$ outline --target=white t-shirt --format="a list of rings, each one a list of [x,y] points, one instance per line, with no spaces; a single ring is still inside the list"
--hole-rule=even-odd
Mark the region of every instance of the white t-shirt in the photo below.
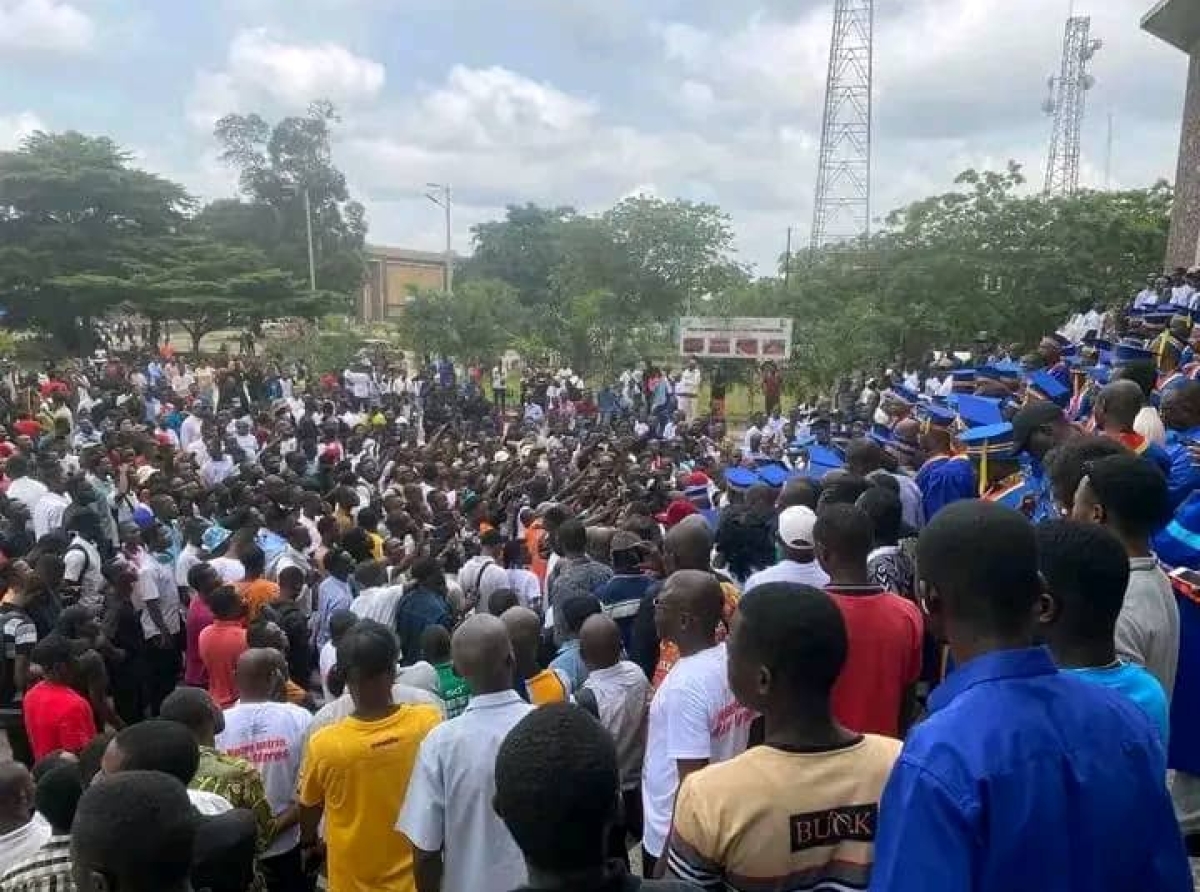
[[[213,816],[223,814],[232,810],[232,804],[224,797],[217,793],[188,789],[187,794],[193,808],[202,816]]]
[[[312,716],[304,709],[294,704],[273,702],[239,703],[224,711],[225,730],[216,737],[216,748],[222,752],[247,760],[258,769],[273,816],[278,816],[290,806],[293,800],[303,750]],[[297,825],[277,837],[259,857],[270,857],[290,852],[299,842],[300,829]]]
[[[208,561],[209,565],[216,571],[223,584],[230,585],[243,581],[245,577],[245,569],[241,562],[236,559],[225,556],[221,556]]]
[[[178,634],[182,626],[182,607],[175,581],[173,564],[160,562],[153,554],[146,554],[137,562],[138,579],[135,585],[135,594],[142,607],[141,620],[145,639],[152,639],[161,633],[145,606],[152,601],[157,601],[166,631],[170,636]]]
[[[677,760],[707,760],[711,763],[722,762],[743,752],[747,745],[750,724],[755,715],[737,703],[728,685],[725,644],[720,644],[691,656],[681,658],[667,675],[652,699],[649,711],[645,761],[642,774],[642,792],[644,812],[644,848],[653,856],[662,857],[670,826],[679,781]]]
[[[70,499],[64,495],[47,491],[38,501],[31,514],[35,537],[38,539],[61,528],[64,512],[70,504]]]
[[[516,593],[522,606],[533,607],[540,602],[542,595],[540,582],[537,576],[532,571],[522,568],[510,568],[505,571],[508,577],[509,585]]]
[[[318,658],[318,669],[324,695],[325,702],[329,703],[334,699],[328,685],[328,675],[337,662],[336,648],[332,640],[323,644],[319,651]]]
[[[755,588],[770,583],[781,582],[801,584],[821,589],[829,584],[829,577],[816,560],[806,563],[786,559],[753,574],[747,579],[743,588],[743,595]]]
[[[78,583],[80,590],[80,600],[85,606],[100,607],[103,603],[102,591],[104,584],[104,579],[101,569],[102,559],[95,545],[77,535],[72,540],[63,556],[64,568],[64,580],[70,583]]]
[[[404,589],[402,585],[369,588],[363,591],[351,602],[349,609],[358,617],[373,620],[393,629],[395,625],[397,607],[404,594]]]
[[[29,477],[21,477],[12,481],[6,493],[8,499],[17,501],[23,504],[31,513],[39,501],[48,491],[47,487],[39,481]]]
[[[494,772],[497,752],[510,730],[535,708],[510,691],[473,697],[463,714],[434,728],[423,742],[395,828],[425,852],[444,849],[443,889],[476,892],[507,892],[528,882],[525,861],[510,834],[491,806],[495,791]]]
[[[476,609],[481,613],[486,612],[488,599],[493,592],[510,586],[507,572],[490,556],[478,555],[468,560],[458,572],[458,581],[467,599],[477,601]]]
[[[0,834],[0,873],[35,854],[52,836],[52,830],[46,821],[36,813],[29,822],[5,834]]]

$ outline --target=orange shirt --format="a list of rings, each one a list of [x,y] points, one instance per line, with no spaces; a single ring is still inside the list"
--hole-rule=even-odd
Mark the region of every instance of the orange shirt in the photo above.
[[[247,650],[246,631],[240,620],[215,620],[212,624],[201,631],[198,641],[199,654],[209,677],[208,691],[219,707],[224,709],[236,702],[238,697],[235,675],[238,658]]]
[[[537,519],[525,529],[525,542],[530,564],[529,569],[537,576],[544,589],[547,575],[548,560],[540,555],[539,546],[542,539],[546,534],[541,521]]]
[[[252,622],[257,618],[263,607],[272,602],[279,594],[279,588],[277,584],[265,578],[259,578],[254,580],[237,584],[236,588],[247,610],[246,623]]]

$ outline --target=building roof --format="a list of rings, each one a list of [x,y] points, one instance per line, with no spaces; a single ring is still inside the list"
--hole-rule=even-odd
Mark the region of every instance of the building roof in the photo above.
[[[443,265],[445,261],[445,254],[441,252],[431,252],[388,246],[367,245],[363,249],[368,260],[391,260],[415,263]]]
[[[1200,45],[1200,5],[1194,0],[1160,0],[1155,6],[1142,20],[1142,28],[1151,34],[1185,52],[1193,53]]]

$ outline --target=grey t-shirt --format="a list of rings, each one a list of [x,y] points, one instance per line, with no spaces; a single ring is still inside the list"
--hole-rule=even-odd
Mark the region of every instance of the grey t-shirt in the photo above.
[[[1177,667],[1180,637],[1178,608],[1169,579],[1158,566],[1155,558],[1130,558],[1130,577],[1121,611],[1114,631],[1117,655],[1144,666],[1161,683],[1168,699],[1172,696]]]

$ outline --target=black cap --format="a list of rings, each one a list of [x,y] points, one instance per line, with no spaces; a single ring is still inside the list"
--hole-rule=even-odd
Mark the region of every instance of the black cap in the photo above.
[[[1048,401],[1034,401],[1021,408],[1012,420],[1013,430],[1013,448],[1015,453],[1020,453],[1026,450],[1029,439],[1034,431],[1041,426],[1058,422],[1064,420],[1063,410],[1053,403]]]

